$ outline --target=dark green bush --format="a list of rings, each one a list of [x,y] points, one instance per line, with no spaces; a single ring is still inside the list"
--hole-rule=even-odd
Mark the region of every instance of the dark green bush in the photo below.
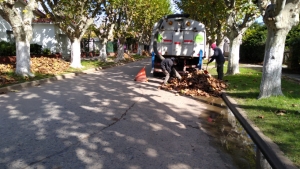
[[[291,38],[289,42],[290,55],[288,61],[287,60],[288,64],[288,67],[291,69],[299,69],[300,67],[299,63],[300,59],[300,47],[299,49],[300,43],[300,38],[299,36],[297,37]]]
[[[296,39],[299,39],[300,35],[300,25],[296,25],[298,26],[293,27],[288,34],[286,38],[286,44],[284,44],[288,47],[287,48],[292,45],[296,42],[296,44],[298,40]]]
[[[293,27],[288,34],[286,38],[286,49],[287,47],[290,51],[290,55],[287,61],[288,67],[292,69],[299,69],[300,67],[299,63],[300,59],[300,48],[299,50],[300,42],[300,25],[296,25],[298,26]]]
[[[35,55],[42,54],[42,45],[36,44],[30,44],[30,53]]]
[[[16,45],[15,43],[11,43],[3,41],[1,41],[0,44],[0,56],[11,56],[16,55]]]
[[[49,48],[44,48],[42,52],[42,54],[49,55],[51,54],[51,52]]]
[[[243,37],[243,42],[241,46],[240,47],[240,62],[249,63],[259,63],[263,61],[264,57],[265,46],[267,33],[267,29],[265,25],[257,24],[259,23],[254,23],[245,33],[245,34]]]

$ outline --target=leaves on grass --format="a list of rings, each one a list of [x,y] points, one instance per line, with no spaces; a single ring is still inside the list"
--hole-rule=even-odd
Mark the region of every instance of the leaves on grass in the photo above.
[[[147,51],[143,50],[142,52],[142,56],[143,55],[148,57],[152,55]]]
[[[276,113],[276,115],[281,116],[286,115],[286,110],[277,110]]]
[[[161,86],[161,89],[172,91],[170,90],[174,90],[182,94],[192,96],[203,96],[208,97],[212,96],[216,97],[220,97],[221,93],[222,90],[227,88],[227,85],[224,81],[216,79],[209,74],[205,74],[202,70],[198,70],[187,74],[182,77],[182,80],[176,79],[178,78],[171,79],[169,84],[165,86]]]
[[[70,64],[70,63],[65,61],[61,59],[52,58],[44,57],[34,57],[36,58],[31,58],[31,71],[34,73],[46,74],[51,75],[56,75],[64,72],[69,68]],[[20,77],[10,74],[8,73],[16,71],[14,65],[10,64],[0,64],[0,85],[4,85],[17,83],[20,79]],[[25,80],[29,80],[29,76],[22,79]]]
[[[14,69],[14,66],[11,64],[0,64],[0,74],[10,72]]]
[[[278,117],[279,116],[287,115],[285,113],[277,113]]]
[[[51,58],[45,57],[42,57],[38,58],[31,58],[31,71],[34,73],[48,74],[55,75],[65,72],[69,67],[70,65],[70,63],[65,61],[61,59]]]
[[[0,75],[0,85],[11,84],[17,83],[17,79],[15,79],[15,78],[10,76],[6,74],[1,72]]]
[[[131,61],[135,61],[135,60],[130,54],[124,53],[124,56],[125,60]]]

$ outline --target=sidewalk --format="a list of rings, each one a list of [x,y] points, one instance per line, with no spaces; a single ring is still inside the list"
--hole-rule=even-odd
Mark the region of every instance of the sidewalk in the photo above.
[[[293,80],[297,82],[300,82],[300,74],[292,73],[282,73],[282,77],[287,78]],[[246,64],[244,64],[240,67],[255,68],[261,68],[262,70],[262,65]],[[288,67],[285,65],[283,65],[282,68],[285,69]]]

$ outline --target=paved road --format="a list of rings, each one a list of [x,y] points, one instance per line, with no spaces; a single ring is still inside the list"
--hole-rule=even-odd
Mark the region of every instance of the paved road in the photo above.
[[[188,97],[176,96],[169,92],[157,90],[160,80],[149,76],[150,68],[150,58],[142,61],[136,62],[121,66],[36,86],[5,94],[0,95],[0,169],[34,168],[41,169],[100,169],[104,168],[113,169],[190,169],[217,169],[234,168],[229,159],[211,145],[209,136],[202,130],[199,115],[210,106]],[[146,64],[149,83],[138,83],[133,80],[136,74]]]

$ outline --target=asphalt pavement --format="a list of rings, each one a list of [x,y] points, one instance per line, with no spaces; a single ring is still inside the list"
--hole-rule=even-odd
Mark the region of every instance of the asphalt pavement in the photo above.
[[[150,77],[150,58],[141,61],[130,63],[125,65],[88,73],[77,76],[67,76],[56,81],[51,81],[41,84],[37,82],[33,86],[11,91],[0,96],[0,169],[7,169],[113,169],[221,169],[234,168],[231,158],[227,156],[213,146],[207,133],[201,126],[201,122],[198,117],[211,106],[189,97],[177,96],[173,93],[157,89],[162,79]],[[145,83],[134,82],[134,76],[146,65],[149,82]]]

